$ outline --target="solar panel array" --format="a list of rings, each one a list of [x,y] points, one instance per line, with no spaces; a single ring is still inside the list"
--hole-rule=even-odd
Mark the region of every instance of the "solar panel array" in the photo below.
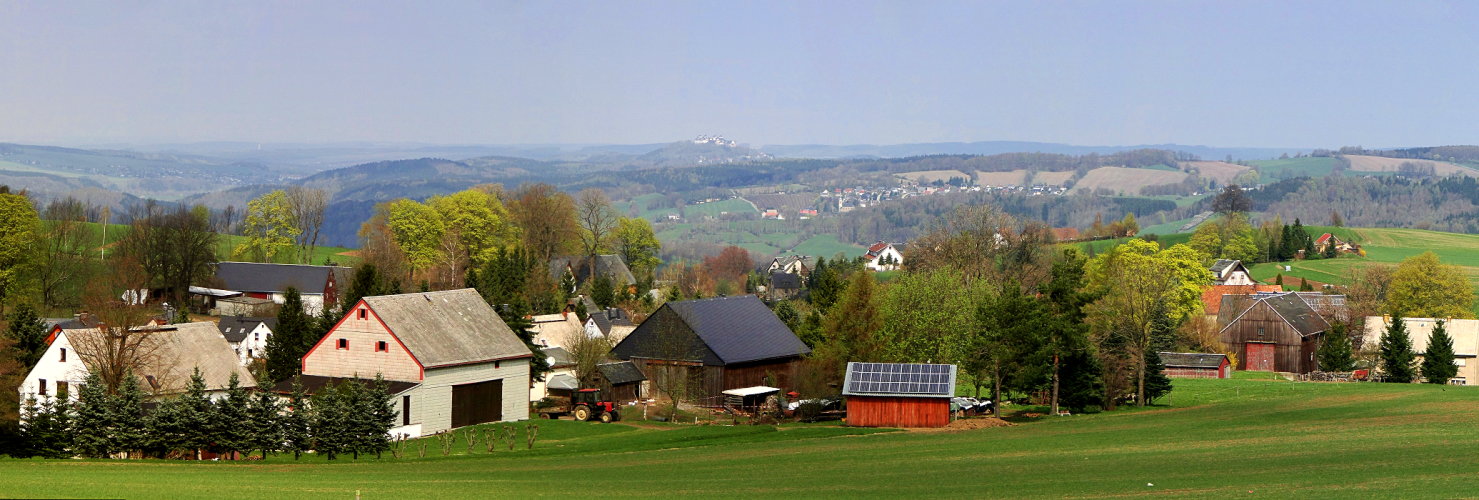
[[[931,396],[952,396],[954,388],[953,365],[935,364],[867,363],[855,362],[848,365],[846,394],[862,395],[873,394]]]

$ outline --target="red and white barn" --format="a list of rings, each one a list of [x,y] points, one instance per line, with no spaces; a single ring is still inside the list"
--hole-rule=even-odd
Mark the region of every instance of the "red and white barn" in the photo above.
[[[1176,378],[1211,378],[1224,379],[1231,378],[1232,368],[1229,358],[1223,354],[1159,352],[1164,368],[1163,372],[1167,377]]]
[[[879,363],[849,362],[845,377],[843,394],[846,398],[846,425],[861,427],[944,427],[950,423],[951,398],[955,395],[956,365],[932,364]]]

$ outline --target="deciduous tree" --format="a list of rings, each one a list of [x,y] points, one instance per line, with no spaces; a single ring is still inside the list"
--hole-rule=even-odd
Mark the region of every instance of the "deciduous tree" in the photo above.
[[[27,287],[27,278],[36,262],[36,254],[34,249],[41,226],[39,216],[29,198],[21,194],[6,193],[0,193],[0,314],[4,314],[5,304],[14,303],[14,297]]]
[[[409,199],[398,199],[387,204],[387,224],[394,241],[405,255],[413,280],[418,271],[426,271],[438,263],[442,257],[441,241],[446,230],[446,226],[439,213],[427,206]]]
[[[620,219],[612,235],[613,247],[640,281],[645,283],[652,281],[656,267],[662,263],[658,256],[662,246],[657,238],[650,222],[643,218],[633,217]]]
[[[1387,294],[1387,310],[1398,312],[1409,317],[1454,318],[1473,318],[1474,290],[1465,273],[1458,267],[1441,263],[1437,254],[1429,251],[1406,259],[1400,263],[1392,274]]]
[[[328,199],[327,192],[321,189],[293,186],[284,191],[289,213],[297,231],[294,236],[296,244],[298,257],[297,262],[303,264],[312,264],[312,257],[316,250],[320,231],[324,222]]]
[[[249,201],[241,234],[247,238],[232,252],[232,258],[247,260],[254,262],[278,262],[292,258],[291,251],[295,245],[296,238],[302,233],[286,192],[282,190],[275,190]]]

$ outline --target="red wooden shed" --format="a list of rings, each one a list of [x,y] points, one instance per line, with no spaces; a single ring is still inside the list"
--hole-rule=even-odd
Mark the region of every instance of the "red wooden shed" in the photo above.
[[[955,393],[956,369],[954,365],[931,364],[872,363],[849,362],[846,373],[843,394],[846,398],[846,422],[848,426],[871,427],[942,427],[949,424],[951,399]]]
[[[1231,378],[1232,367],[1229,359],[1225,354],[1160,352],[1159,354],[1164,366],[1163,372],[1167,377],[1178,378],[1213,378],[1224,379]]]

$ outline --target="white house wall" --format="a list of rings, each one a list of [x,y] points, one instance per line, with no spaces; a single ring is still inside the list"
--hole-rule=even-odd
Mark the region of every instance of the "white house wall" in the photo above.
[[[36,397],[39,402],[43,400],[55,400],[57,381],[66,381],[69,387],[68,394],[69,401],[78,398],[79,388],[88,375],[88,370],[72,347],[66,335],[62,331],[56,338],[24,380],[18,390],[22,405],[29,397]],[[46,397],[38,396],[40,380],[46,380]],[[61,361],[61,352],[64,348],[67,352],[66,362]]]
[[[452,415],[452,386],[502,379],[502,421],[519,421],[528,420],[530,387],[528,358],[498,361],[496,368],[494,362],[432,369],[426,370],[424,380],[421,385],[404,394],[412,397],[411,425],[420,425],[423,435],[436,433],[450,428]]]

